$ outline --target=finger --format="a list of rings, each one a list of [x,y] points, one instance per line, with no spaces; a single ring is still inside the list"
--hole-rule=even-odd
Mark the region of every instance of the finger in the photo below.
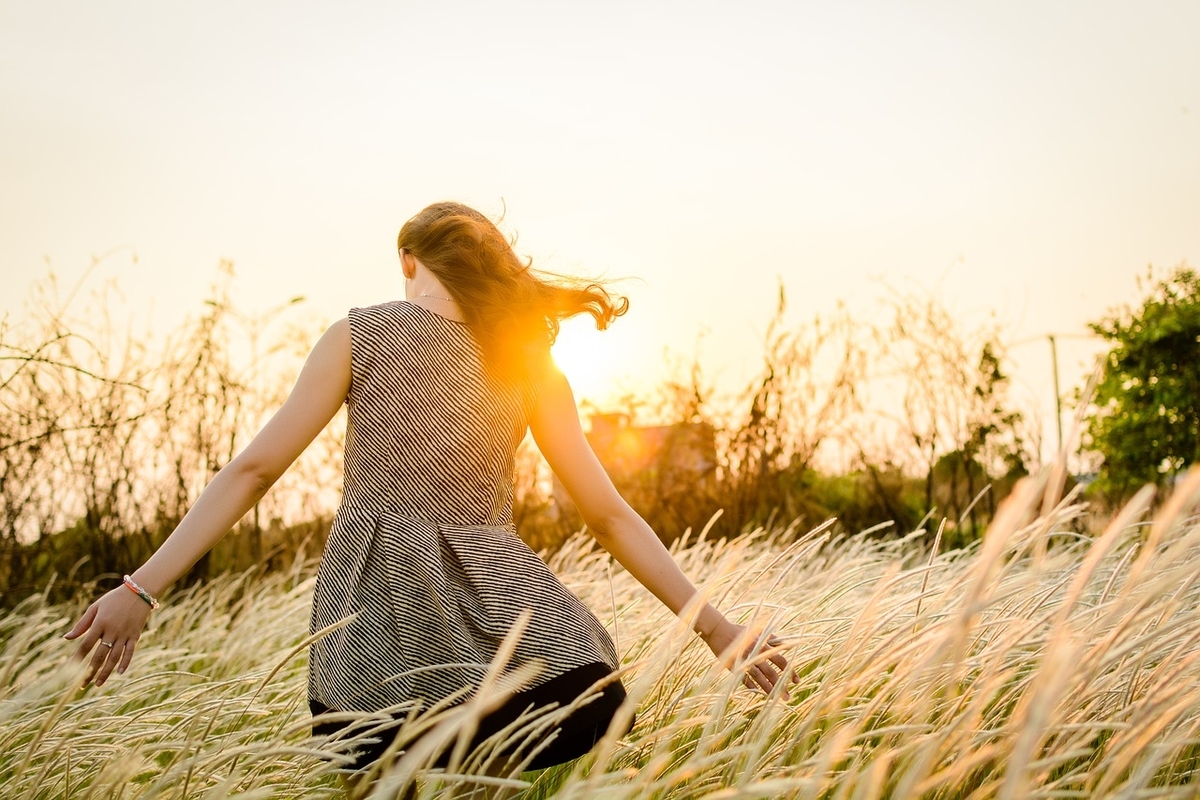
[[[100,638],[100,633],[92,627],[83,637],[80,641],[73,658],[79,661],[83,661],[87,658],[93,647]]]
[[[769,694],[774,684],[774,682],[771,677],[761,666],[756,664],[749,669],[748,673],[760,689]]]
[[[76,624],[64,637],[69,640],[76,638],[87,630],[91,625],[95,617],[98,610],[97,606],[93,603],[85,612],[81,618]]]
[[[118,674],[124,674],[131,662],[137,641],[135,638],[125,643],[124,650],[117,670]]]
[[[107,654],[96,676],[96,686],[103,686],[108,677],[119,662],[122,652],[124,648],[121,642],[117,642],[111,647],[107,648],[102,645],[97,649],[106,651]]]
[[[774,649],[775,645],[769,642],[764,642],[755,647],[750,648],[745,651],[743,657],[748,661],[759,664],[769,661],[777,665],[782,669],[786,664],[786,657],[776,649]]]
[[[790,699],[790,693],[785,683],[781,685],[782,672],[776,672],[772,670],[764,665],[756,665],[756,669],[758,669],[761,676],[760,681],[765,692],[769,694],[778,689],[779,694],[785,701]]]
[[[97,646],[93,652],[89,662],[88,670],[84,678],[83,685],[85,687],[92,683],[95,677],[107,658],[111,648],[102,644]]]
[[[775,651],[769,653],[767,656],[771,663],[777,667],[781,674],[788,672],[788,662],[787,657],[778,649],[783,647],[785,643],[777,637],[771,636],[767,643]],[[792,682],[798,682],[798,675],[794,669],[790,671],[789,680]]]
[[[774,671],[764,663],[760,665],[766,673],[770,676],[773,689],[778,689],[780,696],[785,700],[790,700],[789,684],[797,682],[798,678],[794,670],[788,671],[788,661],[780,654],[776,653],[769,657],[770,664],[775,667]]]

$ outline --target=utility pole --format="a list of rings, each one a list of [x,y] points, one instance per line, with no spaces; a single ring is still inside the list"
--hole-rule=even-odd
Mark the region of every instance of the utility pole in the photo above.
[[[1056,421],[1058,444],[1058,450],[1062,455],[1064,445],[1063,438],[1061,400],[1061,395],[1059,385],[1059,375],[1056,344],[1056,339],[1054,334],[1048,334],[1047,337],[1049,341],[1051,350],[1053,377],[1053,382],[1055,397],[1056,417]]]

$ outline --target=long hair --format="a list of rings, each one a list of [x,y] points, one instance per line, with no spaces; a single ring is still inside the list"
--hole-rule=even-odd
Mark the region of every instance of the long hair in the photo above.
[[[534,271],[530,262],[519,259],[508,240],[486,216],[467,206],[449,201],[429,205],[402,226],[396,247],[409,252],[434,273],[459,307],[482,349],[486,366],[499,378],[514,380],[537,376],[548,362],[549,349],[558,335],[561,320],[584,312],[591,315],[600,331],[628,309],[628,299],[610,294],[601,283]]]

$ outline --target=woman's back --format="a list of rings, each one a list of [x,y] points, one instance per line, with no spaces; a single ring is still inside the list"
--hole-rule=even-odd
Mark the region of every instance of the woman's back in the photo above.
[[[616,668],[617,654],[603,626],[557,579],[511,528],[513,453],[526,432],[533,403],[533,388],[494,381],[484,368],[479,347],[468,327],[411,303],[399,302],[350,311],[351,367],[343,501],[332,524],[315,587],[312,628],[315,632],[353,615],[354,621],[314,643],[310,653],[310,698],[325,708],[370,711],[415,699],[430,704],[478,681],[520,614],[532,611],[532,618],[512,657],[514,664],[537,662],[543,669],[531,685],[589,664]]]
[[[534,395],[529,385],[511,386],[492,379],[482,365],[480,350],[468,327],[412,303],[395,302],[350,311],[352,377],[348,405],[343,504],[376,513],[387,511],[437,523],[510,526],[513,454],[527,430]]]

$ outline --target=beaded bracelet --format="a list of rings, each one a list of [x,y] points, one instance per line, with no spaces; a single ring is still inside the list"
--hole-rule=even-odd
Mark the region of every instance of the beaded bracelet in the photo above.
[[[160,606],[159,601],[152,596],[144,589],[134,581],[130,575],[123,575],[123,581],[125,586],[136,594],[151,607],[152,610],[157,610]]]

